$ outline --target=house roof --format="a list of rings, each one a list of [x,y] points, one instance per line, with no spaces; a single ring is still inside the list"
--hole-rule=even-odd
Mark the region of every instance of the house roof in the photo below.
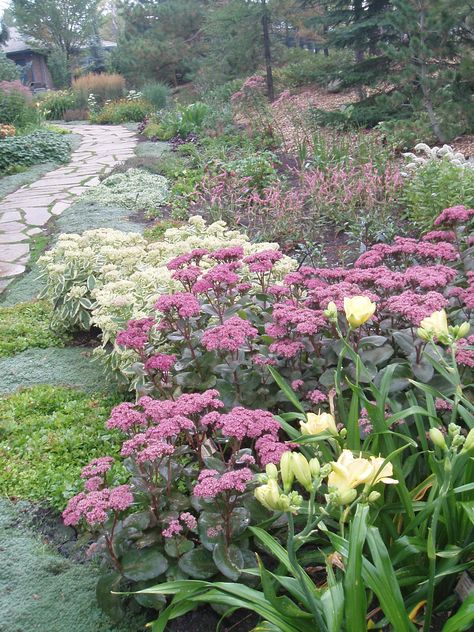
[[[30,51],[36,45],[32,39],[27,43],[27,38],[23,37],[17,29],[11,26],[8,30],[9,34],[9,38],[6,43],[1,46],[1,50],[6,54],[13,53]]]
[[[10,54],[35,50],[37,53],[37,49],[42,46],[33,39],[22,35],[19,30],[13,27],[9,27],[9,38],[7,42],[0,46],[0,50],[6,54]],[[109,49],[117,46],[116,42],[106,40],[102,40],[102,45],[104,49]],[[80,48],[88,48],[88,46],[83,46]]]

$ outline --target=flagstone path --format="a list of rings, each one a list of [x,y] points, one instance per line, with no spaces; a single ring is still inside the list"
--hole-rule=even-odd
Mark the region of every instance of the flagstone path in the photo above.
[[[50,218],[59,215],[76,201],[79,196],[89,188],[99,183],[98,176],[110,170],[116,164],[133,156],[136,142],[135,134],[122,126],[66,125],[71,132],[82,136],[82,140],[78,148],[72,153],[70,162],[46,174],[34,183],[27,185],[8,195],[0,203],[0,293],[19,275],[24,272],[30,257],[31,236],[42,233]]]

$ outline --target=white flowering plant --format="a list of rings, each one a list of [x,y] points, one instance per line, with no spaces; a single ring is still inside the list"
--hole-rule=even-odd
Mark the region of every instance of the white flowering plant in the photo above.
[[[415,170],[422,166],[426,165],[430,161],[438,161],[443,160],[448,162],[457,167],[470,169],[474,170],[474,163],[469,161],[461,152],[457,151],[450,146],[446,144],[441,147],[434,146],[432,147],[424,143],[419,143],[413,148],[416,153],[408,152],[402,154],[408,161],[405,167],[408,171]]]
[[[166,203],[169,193],[168,181],[165,177],[140,169],[132,168],[125,172],[113,174],[104,180],[98,185],[85,194],[85,199],[94,201],[107,206],[120,207],[131,210],[145,210],[151,213],[156,213],[160,206]]]

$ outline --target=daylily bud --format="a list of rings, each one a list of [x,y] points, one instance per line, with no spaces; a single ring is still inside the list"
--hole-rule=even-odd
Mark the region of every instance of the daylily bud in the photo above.
[[[312,479],[310,467],[308,462],[304,455],[300,453],[294,452],[290,454],[292,454],[292,469],[295,477],[300,484],[309,492],[312,488]]]
[[[270,479],[268,483],[255,489],[254,494],[257,500],[268,509],[272,511],[278,510],[279,506],[278,504],[280,495],[280,490],[277,483],[274,479]]]
[[[376,304],[371,301],[367,296],[356,296],[351,298],[344,298],[344,307],[346,318],[351,328],[355,329],[362,325],[372,317],[376,309]]]
[[[440,430],[436,428],[431,428],[429,431],[430,438],[434,445],[438,447],[443,450],[446,450],[447,448],[446,442],[444,437]]]
[[[311,474],[313,478],[318,478],[321,470],[321,467],[318,459],[317,458],[314,458],[310,459],[309,463]]]
[[[465,442],[465,438],[463,435],[459,434],[454,436],[451,442],[451,448],[455,448],[457,449],[462,446]]]
[[[337,322],[338,313],[337,311],[337,307],[335,303],[331,301],[331,302],[328,303],[326,310],[324,310],[324,314],[327,319],[331,322]]]
[[[467,436],[463,447],[462,452],[469,452],[474,451],[474,428],[469,431],[469,432]]]
[[[425,342],[429,342],[432,338],[432,335],[426,330],[422,328],[418,328],[417,331],[418,337],[425,341]]]
[[[457,339],[463,338],[466,337],[470,330],[470,323],[468,322],[464,322],[459,326],[457,334]]]
[[[338,490],[335,496],[335,502],[340,505],[346,505],[350,504],[354,501],[357,496],[357,491],[354,489],[348,489],[346,490]]]
[[[292,468],[292,454],[289,450],[282,455],[280,462],[280,471],[284,489],[285,492],[288,492],[291,488],[294,478],[294,474]]]
[[[381,496],[381,493],[376,491],[372,491],[369,495],[368,497],[368,501],[369,503],[373,503],[377,501]]]
[[[270,479],[278,480],[278,470],[275,464],[271,463],[270,463],[266,465],[265,470],[268,477]]]
[[[454,423],[450,423],[448,426],[448,431],[450,435],[454,437],[454,436],[459,435],[461,431],[461,427],[458,425]]]
[[[326,477],[331,473],[332,469],[331,464],[329,463],[327,463],[323,465],[321,469],[320,474],[322,478]]]

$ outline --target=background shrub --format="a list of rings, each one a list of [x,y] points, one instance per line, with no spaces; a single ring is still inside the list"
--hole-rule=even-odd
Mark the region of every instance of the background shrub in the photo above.
[[[89,116],[88,110],[84,108],[75,108],[71,109],[68,109],[64,112],[63,117],[64,121],[68,122],[73,121],[83,121],[88,120]]]
[[[128,122],[141,122],[153,108],[151,103],[143,99],[135,99],[131,100],[123,99],[122,99],[105,104],[97,114],[90,114],[90,121],[96,124],[118,124]]]
[[[0,81],[12,81],[20,78],[21,73],[20,69],[12,60],[8,59],[4,53],[0,51]]]
[[[162,109],[166,107],[171,95],[171,90],[166,84],[159,82],[151,82],[144,85],[140,90],[145,100],[149,101],[157,109]]]
[[[71,149],[70,140],[64,135],[51,132],[37,131],[33,133],[19,137],[11,137],[0,140],[0,172],[4,171],[13,166],[28,166],[39,163],[51,161],[64,162],[68,159]]]
[[[66,111],[74,107],[75,103],[75,96],[70,90],[59,90],[57,91],[48,91],[39,95],[41,112],[47,120],[53,120],[62,119]]]
[[[125,80],[120,74],[105,74],[107,73],[97,74],[91,73],[75,79],[72,83],[72,88],[76,101],[76,106],[81,108],[87,106],[89,94],[93,94],[99,104],[103,104],[108,100],[118,99],[125,94]]]
[[[352,59],[352,53],[348,50],[331,50],[330,54],[326,56],[322,53],[314,53],[303,49],[296,48],[289,50],[288,57],[288,63],[282,68],[277,70],[276,75],[277,79],[286,87],[297,87],[315,84],[326,86],[330,82],[338,79],[342,79],[344,70]]]
[[[435,219],[443,209],[458,205],[464,205],[469,208],[474,207],[474,168],[461,168],[446,160],[430,160],[425,165],[421,166],[405,180],[402,192],[402,197],[406,210],[406,217],[420,228],[427,229],[431,227]]]
[[[45,348],[53,346],[63,346],[68,337],[63,327],[53,329],[51,325],[52,315],[52,307],[46,301],[36,301],[25,303],[21,303],[11,307],[0,307],[0,357],[7,357],[33,347],[40,348]]]
[[[49,52],[47,59],[47,65],[52,77],[53,83],[57,88],[67,88],[70,84],[70,71],[67,57],[63,50],[55,48]]]
[[[12,82],[1,82],[0,87],[0,122],[7,124],[12,124],[17,128],[21,128],[38,122],[38,113],[36,108],[32,103],[30,91],[17,80]]]

